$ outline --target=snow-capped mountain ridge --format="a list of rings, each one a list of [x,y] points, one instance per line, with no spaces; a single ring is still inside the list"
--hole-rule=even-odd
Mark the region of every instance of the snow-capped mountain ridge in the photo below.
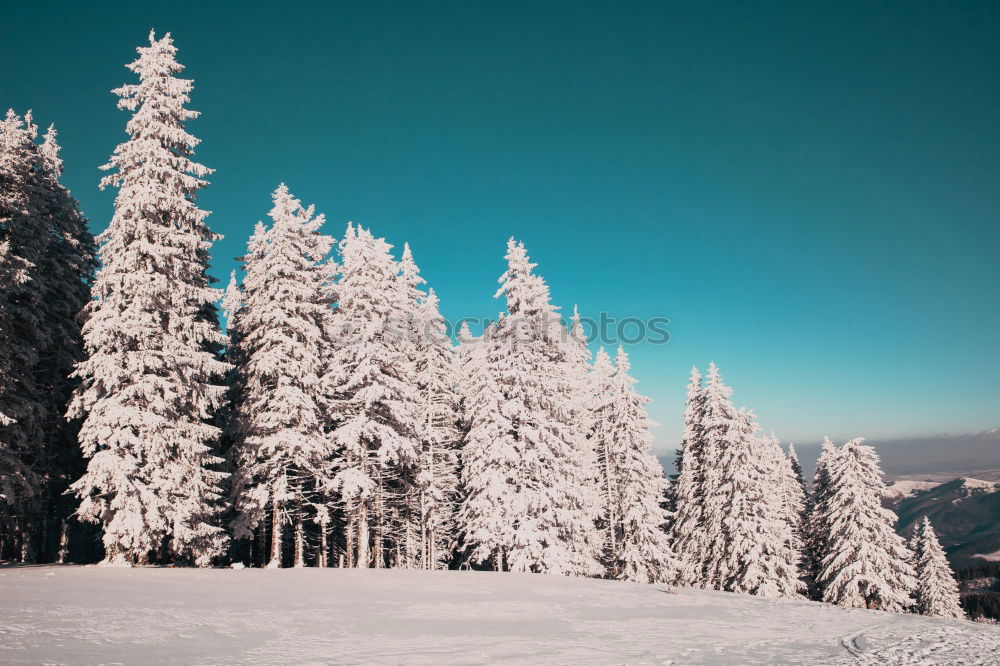
[[[927,480],[898,479],[887,486],[885,496],[888,499],[897,501],[936,489],[946,485],[953,486],[957,492],[963,492],[968,495],[993,493],[1000,489],[1000,482],[977,479],[969,477],[960,477],[947,482]]]
[[[977,564],[969,559],[984,553],[992,553],[1000,549],[1000,482],[983,480],[971,477],[959,477],[945,483],[926,481],[898,480],[889,486],[884,501],[899,515],[897,528],[900,534],[908,537],[913,526],[926,515],[934,525],[953,567],[959,569]]]

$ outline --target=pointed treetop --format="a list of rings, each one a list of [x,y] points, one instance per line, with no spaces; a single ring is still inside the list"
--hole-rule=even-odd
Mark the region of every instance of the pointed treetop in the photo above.
[[[25,128],[25,121],[22,117],[15,113],[13,109],[8,109],[4,120],[0,122],[0,144],[10,149],[19,145],[25,145],[31,141],[29,133]]]
[[[61,176],[63,169],[63,161],[59,155],[61,148],[57,141],[57,131],[54,124],[50,124],[44,136],[39,150],[47,166],[56,176]]]
[[[157,41],[155,34],[155,29],[151,29],[149,35],[149,45],[136,47],[139,58],[125,67],[139,74],[141,79],[147,76],[156,76],[163,77],[178,73],[185,68],[174,60],[177,49],[173,44],[171,33],[167,32]]]
[[[38,131],[38,127],[33,121],[33,112],[30,108],[24,115],[24,121],[29,138],[33,141],[37,138]]]
[[[501,284],[493,298],[506,297],[508,315],[548,315],[559,309],[550,303],[550,295],[548,286],[542,278],[532,272],[536,265],[530,262],[524,244],[509,238],[505,258],[509,266],[497,281]]]
[[[610,357],[602,345],[597,352],[594,358],[593,367],[594,372],[603,376],[609,376],[615,371],[611,361]]]
[[[707,372],[706,379],[710,382],[721,382],[722,380],[720,371],[717,365],[712,360],[709,365],[708,374]]]
[[[581,344],[587,344],[587,338],[584,332],[580,315],[577,306],[574,305],[570,328],[570,337]]]
[[[230,276],[230,280],[226,288],[222,302],[223,313],[227,320],[231,320],[234,314],[242,306],[242,295],[236,275],[236,271],[232,270]]]
[[[630,364],[628,356],[622,345],[619,345],[617,351],[615,361],[616,370],[620,373],[628,373],[630,369]]]
[[[798,462],[798,458],[796,450],[794,443],[789,443],[788,457],[790,461]]]
[[[400,274],[406,284],[412,289],[416,290],[421,285],[427,282],[419,275],[419,268],[414,261],[412,252],[408,243],[405,241],[400,261]]]
[[[714,362],[710,362],[708,372],[706,378],[706,385],[704,389],[706,396],[714,396],[719,399],[726,400],[732,395],[732,388],[725,384],[719,369]]]
[[[474,339],[469,328],[467,321],[463,320],[461,324],[457,333],[457,337],[460,344],[466,344],[470,342]]]

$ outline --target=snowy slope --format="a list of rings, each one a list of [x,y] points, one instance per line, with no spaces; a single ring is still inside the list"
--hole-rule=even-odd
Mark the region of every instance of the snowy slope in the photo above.
[[[273,570],[114,569],[90,567],[31,567],[0,569],[0,663],[251,664],[363,663],[450,664],[738,664],[996,664],[1000,645],[1000,627],[867,611],[851,611],[804,601],[770,601],[752,597],[684,589],[670,594],[666,587],[551,576],[463,572],[364,571],[329,569]]]
[[[925,481],[904,479],[900,479],[893,482],[887,486],[884,496],[889,499],[894,500],[899,500],[911,496],[920,491],[928,490],[938,486],[941,482],[931,481]]]

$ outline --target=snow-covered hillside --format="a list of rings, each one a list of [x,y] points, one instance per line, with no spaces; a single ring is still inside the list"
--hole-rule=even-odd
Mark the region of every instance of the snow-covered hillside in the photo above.
[[[986,625],[840,608],[804,601],[774,601],[725,593],[682,589],[673,594],[667,587],[554,576],[486,573],[324,569],[274,570],[124,569],[88,567],[29,567],[0,569],[0,663],[248,664],[361,663],[470,664],[493,663],[572,664],[995,664],[1000,646],[1000,628]]]
[[[925,481],[904,479],[900,479],[893,482],[887,486],[884,496],[889,499],[893,500],[897,500],[912,496],[918,492],[928,490],[942,484],[936,481]]]

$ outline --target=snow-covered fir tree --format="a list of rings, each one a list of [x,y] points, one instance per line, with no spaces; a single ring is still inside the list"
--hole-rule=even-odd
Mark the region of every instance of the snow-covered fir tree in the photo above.
[[[397,328],[411,310],[405,289],[401,289],[400,268],[390,253],[391,245],[364,228],[349,225],[340,246],[340,279],[337,286],[338,307],[334,316],[333,330],[339,340],[323,384],[333,428],[331,435],[338,452],[334,484],[340,495],[345,520],[347,566],[387,566],[394,518],[390,511],[400,505],[400,493],[410,491],[405,485],[419,465],[421,453],[418,425],[419,390],[405,330]]]
[[[76,202],[59,180],[63,168],[54,128],[50,127],[40,146],[36,143],[37,131],[29,112],[23,119],[11,110],[0,124],[0,230],[5,278],[0,289],[0,325],[6,339],[0,358],[0,412],[14,419],[0,425],[0,464],[5,468],[4,493],[10,514],[2,523],[9,556],[24,561],[55,561],[65,549],[66,520],[74,507],[64,494],[70,479],[80,476],[80,454],[75,437],[75,426],[63,419],[72,386],[68,376],[81,356],[79,313],[89,299],[89,282],[93,269],[93,240]]]
[[[914,527],[909,546],[913,556],[913,564],[917,581],[915,593],[916,603],[915,609],[917,613],[930,616],[962,619],[966,617],[961,607],[958,585],[929,518],[925,515]]]
[[[490,341],[481,349],[482,381],[476,386],[481,390],[471,410],[472,426],[464,448],[464,497],[461,526],[473,561],[490,561],[495,568],[574,575],[599,575],[600,536],[594,523],[600,511],[599,488],[596,481],[596,460],[581,428],[572,418],[578,399],[570,385],[573,377],[563,330],[544,281],[534,273],[523,244],[508,241],[508,269],[500,278],[501,286],[496,295],[506,297],[506,312],[484,338]]]
[[[794,445],[790,445],[787,457],[782,453],[777,439],[772,432],[769,448],[774,456],[775,484],[782,489],[781,512],[788,529],[786,545],[794,555],[802,577],[806,577],[805,562],[805,537],[804,533],[806,516],[806,492],[801,470]],[[804,582],[799,591],[808,591]]]
[[[822,560],[827,548],[827,538],[830,532],[830,528],[826,521],[829,515],[829,502],[832,491],[829,470],[839,451],[828,437],[824,437],[821,447],[821,451],[815,467],[811,493],[807,496],[806,518],[804,528],[804,551],[806,571],[811,588],[811,596],[816,599],[822,599],[822,587],[818,579],[822,566]]]
[[[37,515],[44,480],[33,462],[44,455],[41,445],[44,437],[45,401],[34,371],[39,359],[40,347],[47,345],[49,339],[42,314],[45,276],[38,272],[49,236],[39,203],[36,173],[40,162],[35,141],[38,132],[29,115],[26,119],[9,110],[0,124],[0,240],[2,244],[4,280],[0,294],[0,334],[4,338],[0,354],[0,420],[0,459],[3,500],[3,551],[0,556],[23,561],[33,561],[35,541],[30,522]]]
[[[628,357],[623,348],[619,346],[613,373],[605,379],[606,369],[594,374],[604,380],[598,389],[599,397],[593,417],[600,427],[594,429],[594,445],[601,453],[602,479],[614,479],[614,487],[605,487],[606,503],[604,513],[610,534],[609,572],[612,577],[642,583],[671,582],[677,578],[678,568],[665,528],[668,512],[662,507],[667,487],[662,467],[652,453],[650,429],[656,425],[647,415],[645,406],[649,399],[638,394],[634,388],[636,381],[631,377]]]
[[[78,440],[79,421],[64,418],[75,384],[70,378],[76,363],[84,358],[80,316],[90,299],[90,286],[96,266],[96,251],[86,218],[81,213],[77,202],[59,180],[63,167],[55,127],[50,126],[39,149],[41,160],[38,172],[43,198],[41,206],[44,215],[49,221],[50,235],[45,252],[39,263],[39,272],[46,277],[42,286],[43,316],[48,329],[47,346],[41,348],[35,374],[43,392],[45,405],[45,456],[39,460],[46,487],[42,510],[40,554],[44,561],[65,561],[69,551],[70,518],[76,508],[75,500],[66,492],[71,482],[79,478],[85,468]]]
[[[894,530],[896,515],[881,504],[885,489],[878,457],[872,447],[863,445],[860,438],[846,442],[828,462],[829,497],[813,509],[821,513],[818,522],[826,531],[817,582],[823,592],[822,601],[843,606],[901,612],[911,607],[917,582],[910,562],[912,557],[904,541]]]
[[[618,530],[611,527],[620,524],[618,490],[617,468],[614,448],[615,440],[613,426],[602,417],[602,413],[612,409],[611,402],[615,376],[615,369],[610,357],[602,346],[597,352],[590,370],[588,385],[590,390],[590,441],[597,458],[602,511],[598,523],[602,538],[602,558],[613,577],[616,573],[610,564],[615,562],[619,553]]]
[[[799,555],[793,547],[784,510],[785,494],[774,492],[774,483],[783,477],[781,468],[783,456],[774,441],[756,436],[758,428],[752,413],[734,409],[730,401],[731,389],[724,384],[717,367],[711,364],[705,389],[704,423],[705,455],[703,526],[706,556],[703,585],[710,588],[773,597],[793,597],[802,590],[798,565]]]
[[[225,550],[227,537],[220,523],[222,483],[225,479],[216,450],[220,429],[210,421],[226,397],[221,380],[228,367],[214,352],[225,340],[218,327],[213,303],[221,296],[206,276],[208,251],[217,236],[210,231],[194,199],[211,170],[190,159],[198,140],[184,129],[185,122],[199,115],[186,107],[193,82],[176,76],[182,69],[169,33],[158,40],[151,32],[149,46],[138,48],[139,58],[127,67],[138,75],[140,82],[116,89],[120,108],[135,112],[125,128],[130,138],[118,146],[105,168],[115,172],[102,179],[102,185],[118,187],[114,217],[99,239],[102,264],[93,286],[94,300],[88,307],[83,339],[89,357],[76,366],[81,386],[73,402],[72,413],[84,417],[79,439],[88,462],[86,474],[72,486],[81,500],[78,517],[102,524],[106,562],[124,564],[186,559],[205,566]]]
[[[447,334],[447,324],[440,315],[437,295],[431,290],[424,292],[420,287],[425,284],[408,243],[404,243],[397,280],[402,296],[402,308],[393,328],[399,332],[399,348],[409,361],[403,368],[412,373],[403,380],[416,387],[418,392],[414,423],[420,442],[420,455],[415,465],[399,470],[389,509],[391,525],[389,531],[395,543],[395,565],[411,568],[439,568],[447,563],[455,533],[455,521],[459,433],[458,428],[458,400],[455,369],[455,351]]]
[[[704,417],[705,395],[702,388],[701,375],[696,367],[692,367],[688,383],[684,417],[684,430],[676,461],[678,475],[672,492],[674,516],[671,525],[672,544],[680,564],[679,581],[689,585],[700,585],[704,579],[704,569],[707,558],[702,523],[702,514],[704,506]]]
[[[501,405],[504,396],[500,391],[496,324],[490,324],[478,339],[471,336],[467,325],[464,321],[459,333],[460,393],[462,397],[462,417],[465,435],[462,447],[461,483],[462,495],[458,518],[460,533],[468,558],[475,562],[488,562],[497,571],[505,569],[505,555],[514,537],[514,505],[511,495],[517,481],[518,458],[513,424]]]
[[[310,207],[304,208],[283,183],[272,195],[271,226],[258,225],[242,263],[245,273],[241,286],[231,285],[226,300],[231,341],[230,358],[235,363],[233,437],[234,493],[237,516],[233,526],[235,538],[250,538],[265,527],[270,516],[271,542],[268,566],[281,567],[286,523],[293,527],[294,565],[303,566],[305,559],[305,520],[322,525],[325,491],[331,486],[332,446],[325,432],[325,417],[321,404],[320,384],[332,313],[329,280],[332,274],[328,259],[334,240],[320,231],[325,219]]]
[[[419,393],[418,412],[418,432],[421,449],[416,481],[416,496],[418,500],[419,552],[414,564],[426,569],[443,567],[447,564],[456,535],[456,518],[460,432],[456,363],[456,353],[447,334],[447,324],[439,312],[439,301],[433,289],[429,289],[427,295],[417,304],[416,373]]]

